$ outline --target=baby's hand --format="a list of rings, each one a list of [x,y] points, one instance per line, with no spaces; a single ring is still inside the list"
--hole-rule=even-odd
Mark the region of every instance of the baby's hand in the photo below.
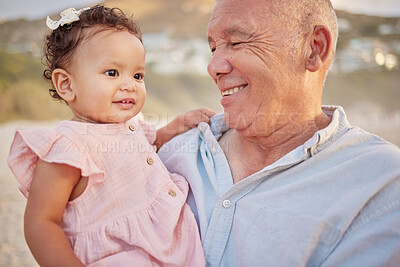
[[[209,123],[210,121],[210,117],[214,116],[216,113],[210,109],[208,108],[199,108],[201,109],[197,109],[185,112],[185,113],[180,115],[177,117],[178,123],[178,128],[177,126],[178,131],[177,135],[178,134],[185,132],[197,126],[200,122],[204,122]]]
[[[165,126],[157,131],[157,135],[155,143],[158,150],[161,146],[165,143],[177,135],[187,131],[197,126],[200,122],[204,122],[209,123],[211,117],[217,113],[207,108],[199,108],[201,109],[192,110],[179,115],[173,120]]]

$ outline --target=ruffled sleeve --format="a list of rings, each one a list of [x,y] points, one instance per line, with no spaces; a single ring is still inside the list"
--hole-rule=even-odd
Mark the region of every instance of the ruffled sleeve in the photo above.
[[[84,148],[80,148],[74,143],[54,130],[42,128],[37,128],[18,131],[16,133],[10,151],[7,162],[14,175],[20,184],[20,189],[24,196],[28,197],[34,171],[39,158],[44,161],[50,163],[58,163],[67,164],[81,170],[83,176],[88,176],[89,180],[94,180],[97,182],[104,180],[104,172],[98,168],[86,152]]]

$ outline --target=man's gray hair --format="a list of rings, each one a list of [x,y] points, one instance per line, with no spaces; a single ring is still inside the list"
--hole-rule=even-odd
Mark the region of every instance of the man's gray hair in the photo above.
[[[287,40],[286,45],[291,49],[291,60],[294,60],[298,55],[297,49],[301,43],[305,35],[314,29],[315,26],[320,25],[326,26],[330,31],[332,35],[332,43],[333,53],[332,58],[335,53],[338,35],[338,27],[336,14],[330,0],[272,0],[274,3],[272,12],[287,29],[288,27],[290,36]]]

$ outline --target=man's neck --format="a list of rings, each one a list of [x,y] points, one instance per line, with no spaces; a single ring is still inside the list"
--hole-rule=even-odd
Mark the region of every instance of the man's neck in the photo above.
[[[232,173],[234,184],[259,171],[265,167],[272,164],[297,147],[303,144],[315,134],[319,130],[324,128],[332,121],[326,114],[322,113],[313,119],[302,122],[296,122],[292,121],[285,123],[281,123],[279,129],[273,132],[268,132],[268,129],[263,129],[258,128],[256,133],[248,129],[244,130],[239,130],[231,129],[223,135],[219,141],[228,161]]]

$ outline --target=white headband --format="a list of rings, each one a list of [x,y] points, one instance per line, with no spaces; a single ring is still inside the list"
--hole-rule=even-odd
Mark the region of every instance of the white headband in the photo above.
[[[75,8],[70,8],[63,11],[60,14],[61,17],[60,20],[56,21],[51,20],[48,15],[46,23],[48,27],[52,30],[54,30],[58,28],[60,26],[62,26],[66,24],[70,24],[71,23],[79,20],[79,15],[84,11],[89,9],[91,8],[87,7],[79,10],[75,10]]]

